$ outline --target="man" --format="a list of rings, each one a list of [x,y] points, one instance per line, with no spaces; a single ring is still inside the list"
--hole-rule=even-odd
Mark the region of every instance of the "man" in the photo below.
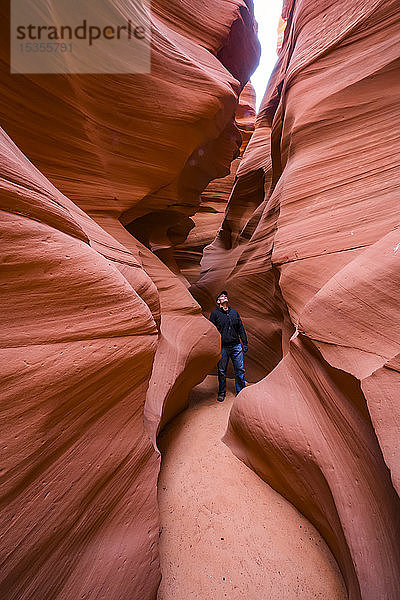
[[[211,312],[210,320],[217,328],[221,336],[221,358],[218,364],[218,374],[219,388],[217,400],[220,402],[224,401],[226,394],[226,372],[229,358],[231,358],[234,368],[235,376],[236,396],[245,386],[245,376],[243,358],[243,352],[247,352],[248,348],[248,344],[246,335],[242,321],[237,311],[228,305],[228,298],[227,291],[223,290],[218,296],[216,300],[218,307]],[[243,351],[240,341],[241,339],[243,346]]]

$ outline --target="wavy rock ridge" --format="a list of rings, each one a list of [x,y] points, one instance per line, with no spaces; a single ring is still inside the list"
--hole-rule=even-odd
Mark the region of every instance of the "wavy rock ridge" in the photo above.
[[[200,280],[191,287],[205,308],[224,279],[230,294],[245,320],[250,337],[249,377],[260,382],[244,390],[235,402],[225,440],[240,458],[300,509],[319,528],[336,557],[345,578],[351,600],[398,599],[400,584],[399,422],[398,397],[400,387],[399,364],[399,212],[397,198],[400,185],[399,120],[397,101],[400,90],[398,5],[393,1],[335,2],[286,1],[283,15],[287,22],[278,62],[271,77],[254,133],[239,168],[237,178],[219,235],[204,254]],[[238,211],[242,219],[232,218]]]
[[[163,425],[186,405],[188,391],[205,376],[218,359],[218,336],[184,286],[152,252],[170,232],[197,210],[201,191],[214,176],[225,175],[240,143],[234,117],[239,95],[257,61],[259,52],[251,1],[208,1],[199,12],[192,1],[152,1],[152,72],[148,75],[9,75],[8,6],[1,6],[3,32],[0,57],[2,76],[0,108],[4,130],[1,135],[2,325],[1,357],[3,437],[2,454],[3,479],[1,596],[8,600],[85,598],[154,600],[160,578],[158,551],[158,523],[156,487],[160,456],[151,442]],[[167,226],[155,240],[148,240],[144,224],[161,213]],[[129,2],[117,1],[114,8],[129,18]]]
[[[174,270],[185,281],[188,286],[192,283],[196,282],[200,274],[200,264],[205,247],[213,241],[224,217],[224,213],[230,197],[238,168],[245,150],[254,131],[255,119],[255,92],[251,83],[249,81],[241,93],[235,115],[235,122],[241,134],[242,141],[238,157],[232,162],[229,174],[224,177],[211,181],[201,196],[201,201],[196,213],[192,218],[191,230],[184,242],[175,246],[173,250],[173,259],[177,265],[169,263],[170,268]]]
[[[250,0],[211,0],[196,11],[193,0],[152,1],[153,46],[151,75],[10,76],[8,61],[8,7],[0,7],[4,32],[0,49],[2,77],[0,108],[4,130],[0,136],[1,156],[2,331],[1,352],[3,439],[1,528],[4,533],[0,590],[7,600],[86,598],[154,600],[160,579],[156,485],[160,458],[153,445],[160,428],[187,404],[187,393],[212,367],[218,358],[218,337],[183,284],[161,261],[174,268],[174,248],[183,243],[199,210],[201,193],[211,179],[225,176],[242,143],[234,119],[239,97],[259,54]],[[233,300],[247,323],[251,350],[248,374],[257,384],[243,391],[235,403],[225,439],[238,456],[310,518],[328,542],[344,575],[351,600],[397,599],[400,587],[398,411],[399,371],[398,257],[399,119],[396,104],[399,92],[399,11],[396,1],[286,1],[283,15],[287,23],[279,56],[252,139],[241,162],[220,233],[203,257],[201,278],[191,289],[205,307],[222,281],[229,278]],[[129,3],[117,0],[114,6],[129,18]]]

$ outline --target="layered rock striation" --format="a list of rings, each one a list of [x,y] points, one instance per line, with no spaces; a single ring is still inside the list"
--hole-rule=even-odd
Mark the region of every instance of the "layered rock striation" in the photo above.
[[[400,252],[398,192],[400,186],[399,119],[397,100],[399,93],[399,20],[397,2],[301,2],[285,2],[283,15],[287,22],[282,47],[257,120],[255,132],[244,155],[219,235],[203,255],[201,278],[191,287],[205,308],[225,281],[234,306],[239,308],[249,333],[249,377],[259,382],[243,391],[235,402],[225,440],[234,452],[316,524],[334,553],[345,578],[350,599],[397,599],[400,587],[400,523],[398,438],[400,430],[396,403],[400,382],[398,358],[400,341],[398,297]]]
[[[213,177],[226,173],[241,141],[234,120],[238,97],[258,59],[259,51],[251,2],[207,2],[199,12],[192,1],[152,1],[152,72],[144,75],[35,75],[9,74],[8,31],[3,32],[0,58],[2,74],[0,109],[4,131],[1,136],[2,341],[1,345],[2,407],[4,420],[2,530],[5,534],[2,549],[1,591],[6,600],[73,598],[154,599],[160,579],[156,487],[160,459],[154,443],[159,429],[186,405],[188,391],[205,376],[218,359],[218,334],[202,315],[200,308],[184,286],[154,253],[172,228],[181,236],[181,224],[197,209],[201,191]],[[147,235],[162,214],[165,218],[155,241]],[[115,9],[129,18],[129,2],[113,2]],[[8,22],[8,6],[0,8],[4,28]]]
[[[233,160],[229,174],[224,177],[211,181],[202,194],[200,203],[196,213],[191,218],[191,229],[185,241],[173,247],[173,258],[176,264],[175,272],[189,284],[195,283],[198,279],[200,274],[200,265],[204,250],[214,239],[222,223],[226,207],[230,198],[236,175],[241,159],[254,131],[255,117],[255,91],[250,81],[242,91],[235,114],[235,122],[241,134],[241,145],[238,157]]]
[[[6,134],[1,134],[2,339],[1,348],[2,396],[2,568],[1,589],[3,598],[124,597],[127,590],[135,590],[144,597],[154,597],[159,579],[157,544],[158,518],[156,500],[156,484],[159,460],[143,424],[143,408],[157,345],[160,310],[156,287],[135,256],[110,236],[52,185],[17,148]]]
[[[244,390],[234,403],[225,440],[237,455],[316,524],[338,561],[351,600],[397,600],[400,587],[399,426],[399,211],[399,27],[398,6],[394,0],[284,2],[284,37],[254,133],[233,179],[224,179],[243,142],[239,128],[249,133],[254,112],[245,85],[259,55],[251,2],[212,0],[199,6],[191,0],[152,1],[152,72],[140,75],[10,75],[7,31],[1,38],[1,156],[2,332],[1,355],[3,436],[2,455],[2,596],[8,600],[87,598],[154,600],[160,579],[156,488],[159,465],[156,437],[163,426],[187,405],[188,392],[216,364],[220,339],[185,286],[195,278],[200,250],[219,224],[201,217],[210,209],[221,211],[221,198],[229,200],[218,235],[203,255],[201,277],[190,287],[204,308],[212,307],[215,292],[225,283],[247,326],[250,344],[248,375],[257,384]],[[129,4],[120,0],[113,5],[129,18]],[[3,26],[9,21],[6,7],[0,8]],[[220,178],[200,199],[209,181]]]

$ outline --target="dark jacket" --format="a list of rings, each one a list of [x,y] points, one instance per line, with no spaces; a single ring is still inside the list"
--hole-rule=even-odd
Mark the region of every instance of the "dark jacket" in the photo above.
[[[210,320],[217,328],[221,336],[221,342],[222,346],[233,346],[239,344],[241,338],[244,351],[247,351],[248,345],[247,338],[242,321],[237,311],[229,306],[227,311],[225,311],[220,307],[215,308],[210,315]]]

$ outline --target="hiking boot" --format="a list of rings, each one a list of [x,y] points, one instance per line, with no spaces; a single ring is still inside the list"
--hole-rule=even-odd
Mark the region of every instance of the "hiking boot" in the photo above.
[[[223,402],[225,398],[225,396],[224,395],[220,395],[220,393],[217,397],[217,401],[219,402]]]

